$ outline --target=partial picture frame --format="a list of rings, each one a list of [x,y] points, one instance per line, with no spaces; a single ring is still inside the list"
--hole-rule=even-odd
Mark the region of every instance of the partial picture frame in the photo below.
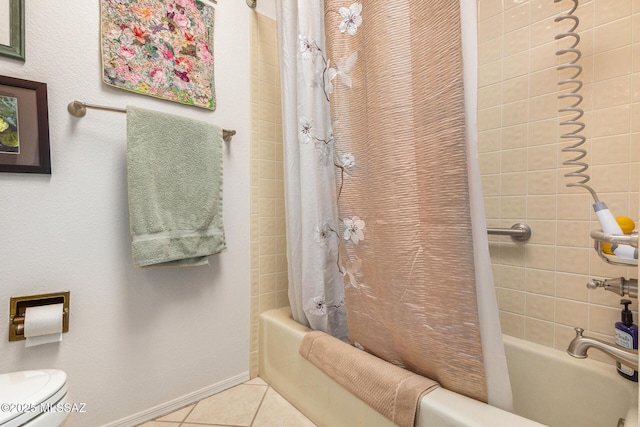
[[[0,76],[0,172],[51,174],[50,148],[48,114],[47,85],[44,83],[20,79],[7,76]]]
[[[25,62],[25,0],[0,0],[0,55],[20,60]]]

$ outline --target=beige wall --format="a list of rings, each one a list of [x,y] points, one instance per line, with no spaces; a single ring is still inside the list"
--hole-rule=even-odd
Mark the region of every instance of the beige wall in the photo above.
[[[566,189],[562,161],[570,157],[560,151],[558,108],[558,78],[555,35],[568,24],[556,24],[553,19],[573,3],[567,0],[558,5],[551,0],[478,0],[479,68],[479,148],[488,226],[509,227],[516,222],[526,222],[534,229],[531,241],[525,245],[513,244],[508,237],[492,237],[490,246],[503,332],[564,350],[574,334],[572,327],[581,326],[594,336],[612,340],[614,322],[620,320],[619,296],[602,290],[588,291],[585,286],[591,277],[637,277],[637,269],[611,266],[599,259],[592,246],[588,231],[599,227],[592,212],[590,195],[584,189]],[[614,214],[638,219],[638,205],[640,146],[640,2],[624,0],[581,0],[579,10],[584,89],[583,88],[588,157],[593,186]],[[633,301],[633,309],[637,321],[637,300]]]
[[[288,283],[287,274],[284,210],[284,194],[281,103],[277,44],[276,21],[258,13],[253,13],[251,21],[251,157],[251,324],[250,373],[253,378],[258,372],[258,315],[263,311],[289,305],[287,294]]]

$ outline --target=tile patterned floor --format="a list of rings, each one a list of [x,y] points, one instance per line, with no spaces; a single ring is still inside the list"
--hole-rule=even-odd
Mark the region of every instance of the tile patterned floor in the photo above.
[[[193,427],[216,426],[247,427],[315,427],[315,425],[260,378],[255,378],[247,382],[202,400],[197,403],[151,421],[140,425],[139,427]]]

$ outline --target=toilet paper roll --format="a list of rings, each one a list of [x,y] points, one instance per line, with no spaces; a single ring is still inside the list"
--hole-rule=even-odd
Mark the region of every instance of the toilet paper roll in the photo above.
[[[62,337],[63,319],[63,310],[64,304],[60,303],[26,308],[25,314],[24,335],[26,339],[26,347],[28,347],[61,341]]]

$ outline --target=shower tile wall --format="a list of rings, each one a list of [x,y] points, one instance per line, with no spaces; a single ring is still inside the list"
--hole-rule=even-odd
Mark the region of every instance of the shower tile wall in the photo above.
[[[592,247],[588,231],[599,227],[592,212],[590,195],[583,189],[566,189],[562,161],[566,159],[558,144],[560,132],[558,115],[557,86],[558,78],[555,34],[568,25],[554,23],[554,17],[574,4],[567,0],[556,5],[553,0],[478,0],[479,76],[479,150],[488,223],[489,227],[508,227],[517,222],[527,222],[533,229],[533,238],[525,245],[511,243],[510,238],[491,236],[490,247],[503,333],[564,350],[574,334],[573,326],[581,326],[594,336],[612,340],[613,324],[620,319],[619,296],[602,290],[588,291],[584,285],[592,278],[617,277],[637,278],[637,269],[611,266],[600,260]],[[593,186],[615,215],[625,215],[637,220],[639,216],[640,116],[640,2],[624,0],[581,0],[579,10],[584,89],[583,90],[589,169]],[[633,300],[633,309],[637,320],[637,300]],[[593,356],[609,362],[606,357],[593,352]]]
[[[276,21],[258,13],[253,13],[251,28],[251,196],[251,316],[250,375],[254,378],[258,373],[258,316],[263,311],[289,305],[287,294],[288,287],[284,211],[283,151],[282,138],[282,123],[277,42]]]

